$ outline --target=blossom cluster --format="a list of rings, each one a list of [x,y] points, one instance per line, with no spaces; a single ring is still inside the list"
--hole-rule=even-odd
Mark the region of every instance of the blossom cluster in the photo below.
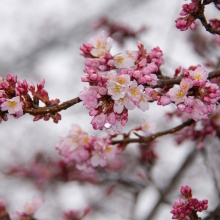
[[[58,149],[59,154],[63,156],[64,160],[69,163],[70,162],[76,165],[76,169],[82,170],[86,172],[93,172],[96,167],[106,167],[109,161],[113,160],[120,152],[118,145],[112,145],[110,140],[108,136],[101,137],[95,137],[89,134],[84,131],[77,125],[72,125],[72,128],[67,136],[61,139],[61,140],[56,146],[57,151]]]
[[[38,109],[39,105],[39,100],[47,106],[50,106],[59,103],[59,99],[51,100],[49,98],[48,93],[44,88],[45,80],[41,80],[36,87],[31,83],[29,83],[25,80],[19,82],[17,75],[7,74],[5,79],[0,76],[0,123],[3,119],[5,121],[9,120],[7,114],[11,115],[16,118],[21,117],[24,113],[23,109],[26,107]],[[53,115],[52,114],[38,115],[35,116],[34,121],[44,118],[44,120],[49,120],[50,116],[56,123],[61,119],[59,114],[57,113]]]
[[[193,219],[199,219],[197,213],[197,212],[201,212],[207,209],[208,207],[208,200],[203,200],[201,201],[196,198],[192,198],[192,191],[190,187],[188,186],[182,186],[180,191],[181,193],[185,198],[186,199],[181,198],[180,197],[179,202],[175,202],[173,206],[173,211],[172,209],[171,214],[173,214],[172,219],[182,220]]]
[[[195,23],[196,17],[195,18],[194,14],[196,11],[198,6],[199,0],[192,0],[192,2],[191,3],[182,5],[182,12],[181,10],[180,15],[183,17],[180,17],[175,20],[176,24],[176,27],[182,31],[184,31],[188,29],[189,26],[192,30],[194,29],[196,25]]]
[[[208,78],[208,72],[202,67],[198,65],[198,66],[187,69],[183,69],[182,74],[183,77],[178,87],[171,88],[166,94],[166,98],[163,97],[161,98],[166,100],[166,103],[160,103],[163,105],[168,104],[169,100],[175,103],[177,107],[180,112],[184,112],[186,117],[184,118],[191,118],[197,121],[201,119],[207,119],[208,115],[212,113],[216,110],[216,106],[220,97],[219,85],[210,82],[207,78]]]
[[[85,88],[79,93],[79,97],[85,106],[89,111],[90,116],[93,116],[91,123],[95,130],[105,128],[109,134],[122,133],[122,127],[127,123],[128,117],[128,110],[133,110],[136,106],[145,112],[149,107],[149,102],[157,101],[157,104],[164,106],[174,102],[180,112],[184,112],[186,117],[183,119],[191,118],[196,121],[207,118],[209,114],[213,113],[216,109],[220,96],[219,85],[212,83],[208,80],[208,72],[200,65],[189,67],[191,68],[182,70],[180,85],[170,88],[168,92],[165,90],[157,90],[153,88],[157,83],[160,72],[159,67],[163,64],[162,51],[157,47],[147,53],[142,43],[137,41],[138,51],[128,51],[112,56],[109,51],[112,45],[112,39],[108,37],[108,39],[103,32],[101,34],[97,34],[81,47],[82,55],[86,57],[84,73],[87,73],[82,78],[82,82],[89,82],[90,86]],[[181,71],[180,67],[177,72],[177,76]]]
[[[113,41],[110,37],[106,37],[105,33],[103,32],[96,35],[89,40],[88,43],[82,45],[81,50],[81,54],[86,58],[85,65],[85,76],[81,77],[83,82],[89,82],[90,86],[85,88],[80,92],[79,97],[88,110],[90,115],[93,116],[91,123],[94,129],[101,129],[105,128],[110,135],[122,132],[122,127],[127,123],[128,117],[128,110],[132,110],[137,107],[144,111],[149,108],[148,101],[152,101],[152,97],[149,95],[152,91],[151,87],[145,88],[147,86],[153,86],[157,84],[159,68],[164,62],[162,56],[162,52],[159,47],[154,48],[148,53],[141,42],[137,42],[138,51],[128,51],[114,55],[114,57],[110,52]]]

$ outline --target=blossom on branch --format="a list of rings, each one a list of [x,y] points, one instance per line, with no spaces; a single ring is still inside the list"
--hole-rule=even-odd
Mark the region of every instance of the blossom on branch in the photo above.
[[[67,136],[61,139],[61,141],[57,144],[55,148],[59,151],[59,154],[63,157],[66,162],[70,162],[76,165],[79,170],[83,170],[86,172],[91,172],[97,167],[105,167],[109,161],[115,158],[120,151],[117,145],[111,145],[111,140],[110,142],[109,136],[103,137],[97,137],[90,135],[84,131],[77,125],[73,125],[72,128]],[[105,123],[106,118],[101,118],[96,120],[96,126],[105,126],[101,123]],[[104,114],[99,117],[105,117]]]
[[[175,202],[173,206],[173,211],[172,209],[171,214],[173,214],[172,219],[182,220],[191,219],[200,219],[198,216],[197,212],[201,212],[207,209],[208,207],[208,200],[204,200],[200,201],[196,198],[192,198],[192,191],[190,187],[188,186],[183,186],[182,185],[180,193],[186,198],[184,199],[180,198],[178,202]]]
[[[4,111],[8,111],[8,113],[12,115],[15,114],[19,117],[19,116],[23,115],[22,102],[20,102],[20,98],[21,97],[17,96],[11,99],[6,99],[1,105],[1,110]]]
[[[79,93],[79,96],[83,103],[90,112],[89,113],[93,118],[91,122],[93,128],[102,130],[104,128],[112,135],[121,132],[128,119],[128,110],[133,110],[136,106],[143,111],[147,110],[149,107],[148,101],[153,99],[148,93],[149,90],[145,90],[144,85],[153,86],[151,85],[156,85],[158,79],[157,75],[159,68],[164,62],[162,52],[159,47],[155,47],[148,53],[141,42],[137,42],[138,51],[128,51],[114,55],[110,54],[110,47],[113,41],[106,37],[104,31],[100,34],[96,35],[80,48],[83,53],[80,53],[86,58],[85,65],[85,71],[86,75],[82,77],[82,82],[88,82],[90,86]],[[95,55],[93,49],[102,51],[103,52],[102,56]]]
[[[94,36],[88,41],[88,45],[89,44],[93,47],[91,51],[89,52],[95,57],[102,57],[106,54],[104,53],[110,51],[113,42],[112,38],[108,37],[106,37],[105,32],[101,32],[101,33]]]
[[[182,31],[184,31],[188,29],[189,26],[192,30],[194,29],[196,25],[195,24],[196,17],[194,16],[198,6],[199,0],[192,0],[192,2],[188,4],[184,4],[182,7],[182,11],[180,13],[181,16],[185,16],[184,17],[180,17],[175,20],[176,24],[176,27]]]

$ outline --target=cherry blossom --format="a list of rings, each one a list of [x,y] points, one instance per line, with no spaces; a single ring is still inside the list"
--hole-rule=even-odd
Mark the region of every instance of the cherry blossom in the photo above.
[[[12,99],[6,99],[5,102],[4,101],[1,105],[1,110],[4,111],[8,111],[9,114],[16,114],[20,116],[23,114],[22,103],[20,102],[20,98],[19,96],[15,96],[17,97],[13,97]]]
[[[144,120],[141,125],[141,129],[146,135],[153,134],[156,130],[156,123],[153,121]]]
[[[108,161],[114,159],[119,152],[117,145],[112,146],[110,141],[108,135],[104,137],[97,137],[90,135],[84,131],[77,125],[72,125],[72,128],[67,136],[61,139],[59,143],[55,147],[63,157],[66,162],[71,162],[76,164],[76,168],[81,170],[85,170],[87,172],[91,172],[93,168],[95,168],[99,166],[104,167],[108,164]],[[105,126],[98,123],[112,122],[112,118],[108,119],[99,119],[103,122],[97,122],[96,126]],[[101,117],[105,115],[104,114],[99,116]],[[116,117],[113,114],[112,117]]]
[[[92,37],[88,42],[93,48],[92,47],[91,54],[95,57],[102,57],[106,54],[104,53],[110,51],[113,42],[112,38],[108,37],[107,39],[105,32],[102,32]]]
[[[123,53],[125,54],[118,54],[114,56],[114,66],[117,68],[132,68],[130,67],[134,66],[134,59],[130,57],[127,53]]]
[[[180,198],[179,197],[179,201],[174,203],[173,208],[173,209],[171,212],[172,215],[173,213],[172,219],[184,220],[185,219],[199,219],[197,213],[197,212],[201,212],[207,209],[208,207],[208,200],[204,200],[200,201],[196,198],[192,198],[192,191],[190,187],[188,186],[182,186],[180,192],[181,190],[181,193],[185,198],[186,199]]]

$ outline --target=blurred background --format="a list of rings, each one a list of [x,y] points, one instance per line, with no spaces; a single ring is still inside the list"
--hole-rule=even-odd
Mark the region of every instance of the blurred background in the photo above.
[[[113,45],[112,55],[127,50],[136,50],[136,41],[140,40],[146,47],[148,51],[157,46],[163,51],[165,62],[161,71],[168,76],[172,76],[178,66],[188,67],[192,65],[202,64],[206,61],[201,54],[195,52],[195,46],[189,41],[190,31],[181,32],[175,28],[175,21],[181,10],[181,5],[190,1],[162,0],[82,0],[78,1],[74,0],[0,0],[0,73],[3,78],[8,73],[16,74],[20,80],[25,79],[36,84],[42,79],[46,80],[45,87],[51,99],[59,98],[62,102],[77,97],[79,93],[86,84],[81,82],[84,66],[84,57],[80,56],[80,46],[101,30],[94,30],[94,25],[98,19],[104,16],[113,22],[126,24],[132,29],[136,31],[145,26],[147,31],[138,34],[137,39],[131,38],[125,40],[123,46],[115,41]],[[196,145],[189,141],[180,146],[176,146],[176,144],[170,135],[158,139],[156,149],[157,159],[152,169],[150,178],[140,184],[137,197],[134,201],[134,189],[129,189],[122,187],[116,190],[114,196],[105,198],[102,193],[104,186],[95,186],[94,184],[75,181],[59,182],[53,187],[38,188],[31,181],[3,175],[7,168],[16,164],[28,165],[39,152],[46,157],[60,158],[54,147],[60,139],[68,133],[72,124],[78,124],[88,133],[97,134],[90,124],[91,118],[85,108],[80,103],[62,112],[62,119],[57,125],[50,121],[42,121],[32,122],[33,116],[25,115],[17,120],[11,117],[7,122],[2,122],[0,129],[0,168],[2,172],[0,176],[0,199],[5,200],[11,212],[22,209],[25,203],[36,195],[45,200],[46,204],[37,214],[37,218],[62,219],[62,211],[73,209],[78,210],[93,206],[96,212],[84,219],[116,219],[120,220],[135,219],[153,219],[158,220],[171,219],[172,202],[177,200],[179,196],[179,187],[186,184],[192,186],[195,195],[200,199],[209,199],[210,210],[215,209],[217,198],[214,184],[204,163],[203,158],[198,154],[191,163],[187,171],[183,172],[176,183],[171,181],[174,175],[182,165],[185,159]],[[124,128],[125,132],[141,123],[143,118],[153,120],[157,123],[157,131],[163,131],[181,123],[180,119],[168,121],[164,114],[173,110],[172,106],[162,107],[151,103],[149,111],[143,113],[138,110],[130,112],[128,125]],[[137,157],[138,153],[134,145],[129,145],[127,160],[133,161],[132,156]],[[208,17],[215,17],[219,12],[211,5],[206,12]],[[160,206],[156,206],[161,194],[166,190],[170,192]],[[136,180],[131,171],[135,167],[134,163],[124,176]],[[209,144],[213,146],[220,145],[214,138]],[[147,217],[153,210],[156,212],[151,217]],[[170,188],[166,188],[170,183],[174,184]],[[218,152],[216,147],[214,153]]]

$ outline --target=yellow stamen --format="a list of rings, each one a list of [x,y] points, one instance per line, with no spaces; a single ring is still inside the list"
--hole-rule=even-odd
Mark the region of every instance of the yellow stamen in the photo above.
[[[184,92],[180,90],[181,91],[178,91],[177,95],[176,93],[177,98],[183,98],[185,94],[184,93]]]
[[[16,106],[16,102],[12,100],[13,101],[9,101],[9,106],[10,108],[14,108]]]
[[[84,137],[83,140],[84,143],[88,143],[89,142],[89,138],[88,137]]]
[[[100,57],[104,56],[105,52],[103,51],[102,51],[98,53],[98,57]]]
[[[202,79],[201,75],[199,74],[195,74],[194,77],[194,79],[198,81]]]
[[[110,153],[112,149],[113,148],[107,147],[105,148],[105,152]]]
[[[185,85],[181,85],[183,86],[181,87],[183,90],[187,90],[188,89],[188,85],[187,84],[183,84]]]
[[[116,58],[118,63],[123,63],[124,59],[124,57],[120,56],[119,56]]]
[[[122,98],[118,100],[119,103],[124,104],[125,100],[125,98]]]
[[[116,85],[115,84],[114,90],[116,93],[120,93],[121,89],[120,86]]]
[[[138,92],[137,88],[133,88],[131,91],[131,94],[135,96],[139,93]]]
[[[126,81],[122,78],[118,78],[117,82],[120,84],[124,84],[125,82]]]

